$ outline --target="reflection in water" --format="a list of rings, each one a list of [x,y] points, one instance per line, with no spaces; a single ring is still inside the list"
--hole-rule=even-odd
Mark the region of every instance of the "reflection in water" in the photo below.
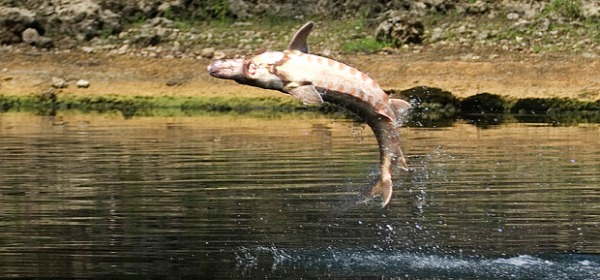
[[[600,167],[600,126],[592,125],[564,127],[524,124],[510,124],[482,129],[465,123],[442,129],[402,128],[403,145],[415,173],[399,174],[391,206],[383,210],[374,205],[363,205],[341,211],[376,174],[378,157],[377,146],[368,128],[350,122],[304,115],[274,119],[261,119],[238,116],[121,119],[107,115],[80,115],[51,118],[20,114],[0,114],[0,238],[0,270],[4,276],[50,276],[77,277],[131,274],[148,275],[196,275],[219,278],[278,276],[377,276],[452,277],[532,278],[547,275],[554,279],[566,275],[582,279],[600,276]]]

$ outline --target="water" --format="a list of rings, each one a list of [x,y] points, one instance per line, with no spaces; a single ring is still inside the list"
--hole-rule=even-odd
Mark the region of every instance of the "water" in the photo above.
[[[374,203],[347,208],[356,194],[376,177],[378,154],[375,140],[368,128],[343,119],[308,115],[261,118],[229,115],[181,118],[136,118],[125,120],[117,115],[68,115],[48,117],[19,113],[0,113],[0,274],[5,277],[57,277],[166,276],[172,278],[186,275],[205,278],[324,277],[349,277],[523,279],[592,279],[600,277],[600,126],[591,124],[562,127],[540,124],[507,124],[483,129],[462,122],[446,128],[402,128],[403,147],[414,172],[397,174],[391,206],[382,210]]]

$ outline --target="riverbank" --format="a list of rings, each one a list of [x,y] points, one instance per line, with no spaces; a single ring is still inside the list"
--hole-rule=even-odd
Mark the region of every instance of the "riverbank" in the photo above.
[[[418,86],[439,88],[453,93],[456,97],[463,98],[484,92],[516,98],[571,98],[581,100],[594,101],[600,98],[600,58],[557,53],[546,55],[481,51],[473,52],[447,49],[416,52],[408,52],[391,55],[383,54],[341,54],[331,55],[335,59],[350,64],[367,73],[386,90],[403,90]],[[52,85],[52,78],[64,79],[69,86],[55,90],[61,93],[73,95],[192,96],[230,96],[241,97],[256,96],[280,98],[284,96],[280,93],[242,86],[230,81],[216,79],[209,76],[205,70],[211,59],[157,57],[153,58],[130,55],[116,55],[105,52],[86,53],[82,51],[49,51],[32,48],[24,48],[0,57],[0,93],[6,95],[30,95],[48,91]],[[76,81],[82,79],[90,82],[89,88],[77,88]]]
[[[129,55],[117,55],[100,52],[89,53],[74,51],[52,52],[32,48],[22,50],[0,58],[3,67],[0,74],[0,108],[4,111],[35,111],[42,114],[54,114],[58,111],[69,110],[102,112],[119,111],[124,117],[158,115],[193,115],[214,112],[252,113],[262,115],[311,111],[330,112],[339,110],[333,106],[307,107],[283,93],[239,85],[234,82],[212,78],[205,72],[209,59],[174,58],[156,57],[152,58]],[[426,125],[450,125],[455,119],[464,118],[487,124],[496,124],[508,120],[500,114],[520,115],[529,120],[545,116],[541,121],[567,123],[600,121],[600,76],[600,59],[564,54],[544,55],[518,54],[463,54],[453,50],[437,51],[389,55],[385,54],[372,54],[336,55],[335,58],[362,69],[374,78],[390,93],[410,101],[415,105],[413,121]],[[79,87],[75,84],[80,80],[89,81],[89,87]],[[58,87],[54,84],[57,78],[64,81],[64,87]],[[490,119],[481,114],[494,114]]]

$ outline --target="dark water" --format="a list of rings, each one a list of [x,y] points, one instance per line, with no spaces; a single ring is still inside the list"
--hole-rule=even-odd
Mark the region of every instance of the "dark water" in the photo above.
[[[215,278],[250,278],[279,277],[288,278],[347,277],[523,279],[596,279],[600,277],[600,125],[557,127],[540,124],[510,124],[482,129],[465,123],[446,128],[402,128],[404,150],[416,172],[398,174],[391,206],[382,210],[372,203],[347,209],[354,196],[376,176],[378,151],[369,129],[349,121],[304,115],[268,119],[237,116],[173,118],[136,118],[128,120],[108,115],[67,115],[53,118],[14,113],[0,115],[0,274],[5,277],[58,277],[149,276]]]

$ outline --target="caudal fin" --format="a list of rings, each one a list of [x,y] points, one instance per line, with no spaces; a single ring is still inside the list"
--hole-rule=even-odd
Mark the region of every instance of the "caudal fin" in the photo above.
[[[388,177],[388,179],[384,179],[380,176],[374,183],[372,187],[363,192],[364,193],[359,194],[356,200],[356,204],[364,203],[369,201],[377,197],[381,197],[381,208],[385,207],[391,199],[393,187],[391,177]]]

